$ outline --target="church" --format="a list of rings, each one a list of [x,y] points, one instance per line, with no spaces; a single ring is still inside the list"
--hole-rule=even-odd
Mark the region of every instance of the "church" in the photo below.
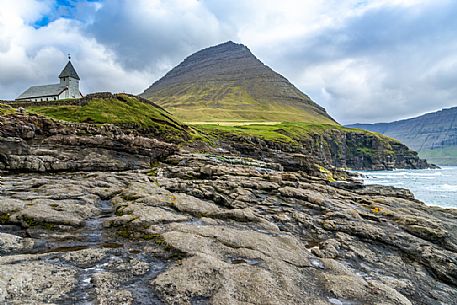
[[[69,61],[62,71],[59,76],[60,82],[59,84],[54,84],[38,86],[33,86],[28,89],[15,99],[18,101],[31,101],[35,102],[46,101],[54,101],[64,99],[80,98],[82,95],[79,90],[79,83],[80,79],[76,71],[71,62],[69,56]]]

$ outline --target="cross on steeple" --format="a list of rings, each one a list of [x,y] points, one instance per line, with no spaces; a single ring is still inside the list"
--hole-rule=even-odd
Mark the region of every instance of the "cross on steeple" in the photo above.
[[[71,56],[69,52],[68,57],[68,59],[71,60]]]

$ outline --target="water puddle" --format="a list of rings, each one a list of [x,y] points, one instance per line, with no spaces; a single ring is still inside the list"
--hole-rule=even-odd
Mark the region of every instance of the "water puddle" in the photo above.
[[[319,259],[315,258],[310,258],[310,261],[311,265],[315,267],[315,268],[324,269],[325,269],[325,266]]]
[[[193,225],[199,226],[201,226],[205,225],[203,221],[199,218],[193,218],[190,220],[183,223]]]
[[[134,278],[131,282],[125,286],[132,294],[136,305],[163,305],[164,303],[153,293],[152,288],[150,282],[157,277],[160,273],[164,271],[167,265],[165,262],[157,260],[153,260],[149,262],[149,271],[144,275],[138,278]],[[144,256],[142,259],[147,260]]]
[[[80,291],[80,295],[78,297],[79,302],[75,304],[84,305],[90,305],[95,304],[96,298],[95,291],[95,287],[93,282],[93,278],[95,274],[99,273],[104,272],[106,267],[107,263],[99,263],[94,267],[86,268],[81,271],[78,278],[79,288],[78,286],[77,291]]]
[[[209,299],[208,297],[200,296],[196,296],[198,297],[193,297],[191,300],[191,305],[208,305],[210,304]]]
[[[253,258],[239,257],[229,256],[228,259],[229,262],[233,264],[241,264],[243,263],[254,266],[261,264],[263,261],[262,259],[258,258]]]
[[[5,233],[22,237],[26,237],[26,233],[24,231],[20,226],[16,225],[0,225],[0,231],[1,233]]]
[[[352,305],[355,304],[351,302],[346,300],[333,298],[328,298],[329,302],[334,305]]]
[[[107,237],[103,227],[103,223],[105,219],[113,215],[113,208],[110,200],[100,200],[97,206],[99,212],[94,216],[86,220],[83,227],[79,229],[75,229],[71,232],[56,232],[50,235],[49,230],[43,229],[29,229],[29,234],[33,234],[36,239],[33,249],[29,253],[37,254],[37,253],[60,252],[65,252],[76,251],[89,248],[102,247],[112,248],[121,247],[121,245],[111,240]]]
[[[95,245],[101,243],[103,239],[103,223],[106,218],[113,216],[113,208],[111,200],[100,200],[100,201],[97,207],[100,212],[96,217],[86,220],[84,230],[81,234],[84,239],[89,243]]]

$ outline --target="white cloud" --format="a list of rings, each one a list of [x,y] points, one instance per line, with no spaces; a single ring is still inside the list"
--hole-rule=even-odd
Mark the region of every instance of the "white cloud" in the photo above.
[[[92,23],[86,29],[89,35],[95,37],[97,41],[111,49],[117,56],[116,60],[121,63],[127,69],[139,69],[148,70],[152,73],[156,72],[157,67],[164,67],[171,68],[189,54],[198,50],[220,42],[230,37],[230,30],[221,23],[199,0],[174,0],[162,1],[138,0],[133,6],[131,1],[120,0],[122,1],[107,1],[96,13]]]

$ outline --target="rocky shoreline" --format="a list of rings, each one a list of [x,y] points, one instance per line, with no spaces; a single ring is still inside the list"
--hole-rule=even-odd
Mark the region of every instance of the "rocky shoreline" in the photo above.
[[[366,186],[354,181],[349,174],[334,167],[330,171],[321,165],[332,153],[326,150],[315,150],[322,138],[303,146],[305,150],[299,153],[277,144],[251,139],[221,138],[216,148],[203,143],[173,144],[149,136],[133,126],[126,126],[66,123],[8,109],[11,113],[0,117],[0,304],[165,304],[202,305],[211,304],[302,305],[457,304],[457,211],[427,206],[414,198],[409,190],[378,186]],[[407,157],[398,154],[399,160],[420,160]]]
[[[283,171],[279,164],[243,158],[180,151],[165,158],[151,170],[42,173],[12,173],[0,176],[0,303],[8,304],[303,304],[457,304],[457,211],[428,206],[416,200],[409,191],[381,186],[366,186],[351,182],[332,182],[297,171]]]

